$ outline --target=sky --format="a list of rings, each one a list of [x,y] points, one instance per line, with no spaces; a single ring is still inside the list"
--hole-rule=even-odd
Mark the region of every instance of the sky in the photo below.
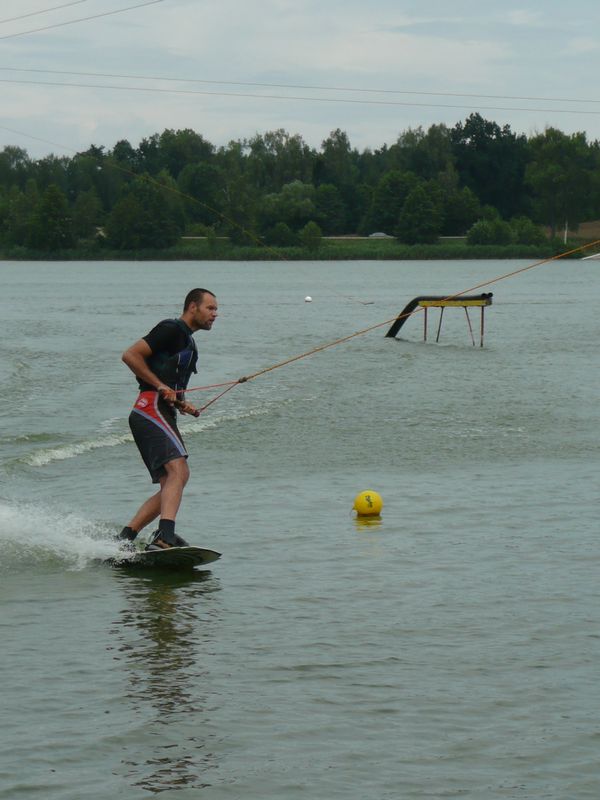
[[[110,149],[123,138],[136,147],[142,139],[165,130],[191,128],[217,146],[280,128],[300,136],[317,149],[335,128],[346,132],[353,147],[361,151],[393,144],[404,130],[444,123],[451,127],[474,112],[529,137],[551,126],[569,134],[584,131],[590,141],[600,138],[600,91],[595,80],[600,73],[599,5],[596,0],[505,2],[494,0],[421,0],[417,3],[400,0],[173,0],[22,0],[0,0],[0,93],[0,148],[11,144],[25,149],[33,159],[51,154],[71,156],[93,144]]]

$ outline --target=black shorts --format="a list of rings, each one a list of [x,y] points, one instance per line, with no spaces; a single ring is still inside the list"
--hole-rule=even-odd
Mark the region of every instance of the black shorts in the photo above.
[[[176,424],[175,412],[168,404],[161,400],[159,394],[154,391],[140,392],[129,418],[129,424],[135,441],[144,462],[151,476],[153,483],[158,483],[160,478],[167,474],[164,465],[168,462],[181,457],[187,458],[188,454]]]

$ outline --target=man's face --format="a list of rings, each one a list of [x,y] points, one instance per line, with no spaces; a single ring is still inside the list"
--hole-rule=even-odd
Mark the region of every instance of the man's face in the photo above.
[[[205,293],[200,303],[190,305],[193,312],[193,322],[196,330],[202,329],[206,330],[210,330],[214,322],[218,315],[218,306],[216,298],[209,293]]]

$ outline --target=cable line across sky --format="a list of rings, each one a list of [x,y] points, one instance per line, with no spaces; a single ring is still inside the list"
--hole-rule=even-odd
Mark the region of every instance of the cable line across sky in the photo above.
[[[6,19],[0,20],[0,24],[4,24],[17,21],[46,13],[48,13],[65,8],[81,4],[85,2],[89,2],[89,0],[73,0],[70,2],[33,12],[31,12],[10,18]]]
[[[353,104],[373,106],[437,108],[471,109],[476,108],[486,111],[538,112],[566,114],[600,115],[600,110],[596,111],[587,109],[533,108],[468,104],[430,103],[426,102],[359,99],[357,98],[323,97],[313,97],[293,95],[283,95],[234,92],[223,92],[200,90],[137,86],[125,86],[113,84],[102,84],[71,82],[47,81],[37,81],[21,79],[6,79],[0,79],[0,83],[7,84],[76,88],[95,89],[148,93],[177,94],[189,96],[201,96],[224,97],[309,102],[320,103]],[[152,0],[157,3],[163,0]]]
[[[409,89],[395,89],[330,86],[314,84],[297,84],[270,82],[255,82],[200,78],[187,78],[159,75],[145,75],[46,69],[0,66],[0,71],[57,75],[71,75],[79,77],[93,77],[134,80],[153,81],[215,85],[257,87],[261,88],[282,88],[298,90],[334,91],[338,92],[378,94],[413,95],[439,97],[463,97],[473,99],[489,99],[540,102],[552,102],[590,104],[600,104],[600,99],[538,96],[528,96],[468,93],[464,92],[432,91]]]
[[[66,26],[81,22],[97,19],[110,16],[132,10],[153,5],[164,2],[166,0],[148,0],[145,2],[124,8],[114,10],[100,13],[81,18],[61,22],[52,24],[38,28],[0,36],[0,40],[4,40],[24,36],[29,34],[41,32]],[[79,0],[82,2],[85,0]]]

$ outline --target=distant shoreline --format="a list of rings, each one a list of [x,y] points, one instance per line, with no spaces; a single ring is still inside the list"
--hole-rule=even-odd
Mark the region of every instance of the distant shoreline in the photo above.
[[[423,260],[461,260],[546,259],[585,245],[585,241],[572,240],[566,244],[553,242],[542,245],[468,245],[463,242],[421,245],[403,245],[394,240],[370,241],[352,239],[344,240],[323,240],[318,248],[234,245],[228,242],[209,243],[205,240],[185,240],[168,249],[120,251],[96,246],[87,246],[49,253],[36,251],[20,247],[0,250],[0,261],[241,261],[340,261],[359,260],[370,261],[391,260],[400,261]],[[591,250],[583,250],[569,257],[580,258],[593,254]]]

